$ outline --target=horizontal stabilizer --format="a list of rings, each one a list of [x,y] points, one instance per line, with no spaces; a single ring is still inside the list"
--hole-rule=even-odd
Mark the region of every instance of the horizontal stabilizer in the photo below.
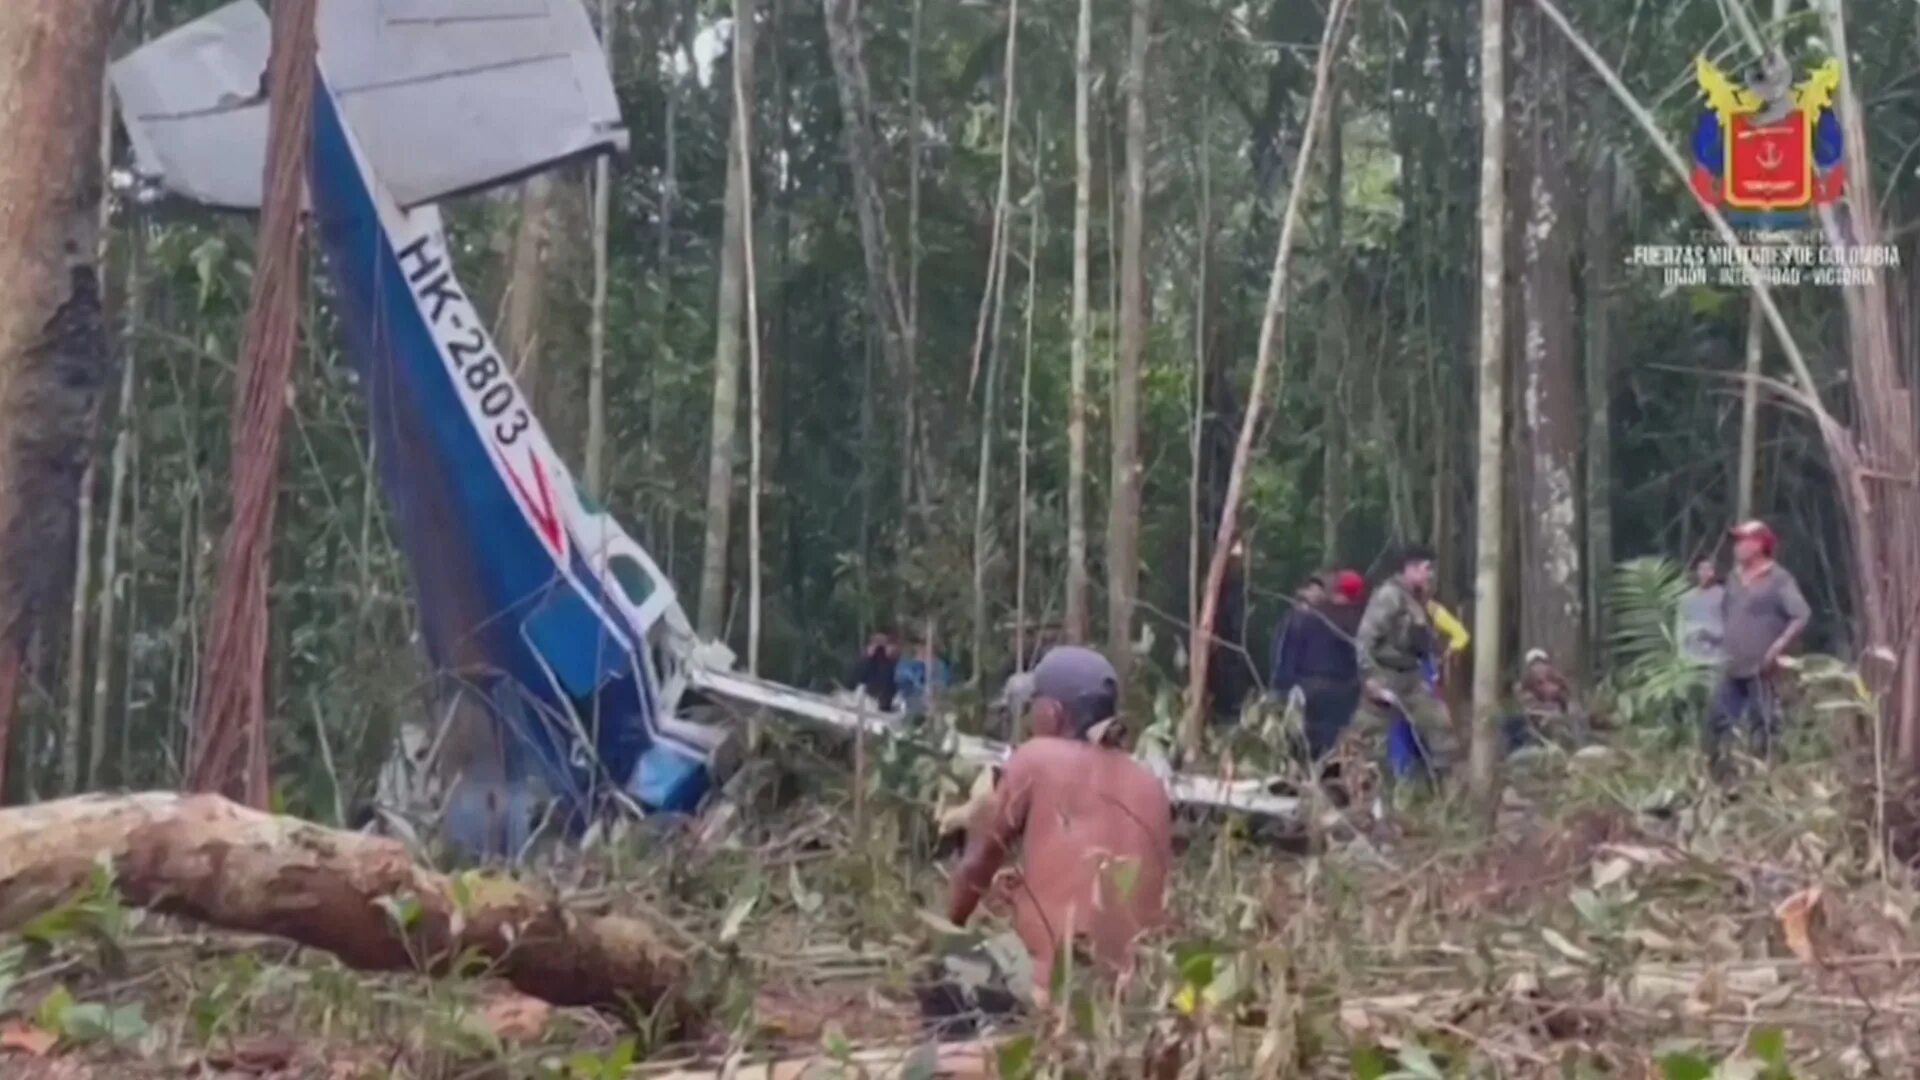
[[[317,15],[321,74],[376,177],[403,209],[512,181],[564,160],[624,148],[625,138],[611,79],[593,28],[579,0],[320,0]],[[182,197],[211,206],[238,209],[258,208],[266,142],[265,74],[271,42],[270,23],[254,0],[239,0],[150,43],[112,65],[111,74],[141,176]]]

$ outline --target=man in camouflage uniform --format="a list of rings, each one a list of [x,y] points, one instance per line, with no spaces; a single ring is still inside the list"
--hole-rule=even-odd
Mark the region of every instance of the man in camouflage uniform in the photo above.
[[[1454,757],[1454,732],[1445,706],[1422,676],[1422,662],[1438,654],[1438,638],[1424,601],[1433,575],[1433,553],[1418,545],[1408,547],[1398,556],[1396,572],[1373,592],[1359,627],[1357,638],[1360,669],[1366,684],[1360,711],[1351,729],[1354,744],[1345,756],[1375,767],[1384,759],[1385,737],[1396,709],[1404,713],[1418,735],[1433,777],[1443,776]]]

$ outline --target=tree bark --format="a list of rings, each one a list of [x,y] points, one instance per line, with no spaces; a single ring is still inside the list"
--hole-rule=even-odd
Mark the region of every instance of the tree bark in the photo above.
[[[1126,85],[1126,182],[1121,241],[1119,344],[1112,392],[1111,467],[1107,552],[1110,657],[1124,686],[1133,660],[1133,618],[1140,578],[1139,554],[1143,467],[1140,458],[1140,388],[1146,333],[1144,252],[1146,161],[1149,152],[1147,124],[1147,73],[1155,0],[1132,0],[1130,49]]]
[[[1073,273],[1071,307],[1071,346],[1068,427],[1067,556],[1064,639],[1072,643],[1090,640],[1090,581],[1088,569],[1087,511],[1087,455],[1088,371],[1090,340],[1090,243],[1092,168],[1090,142],[1090,103],[1092,72],[1092,0],[1080,0],[1076,34],[1075,69],[1075,193],[1073,239]]]
[[[1281,348],[1287,306],[1290,259],[1307,187],[1315,141],[1329,109],[1329,86],[1333,64],[1344,40],[1344,29],[1351,6],[1350,0],[1335,0],[1328,10],[1315,69],[1315,80],[1278,239],[1256,355],[1254,372],[1235,448],[1203,590],[1200,617],[1192,629],[1188,692],[1182,742],[1189,756],[1198,752],[1203,732],[1210,660],[1215,642],[1213,630],[1229,562],[1237,539],[1237,520],[1247,469],[1272,367],[1284,355]]]
[[[1578,458],[1583,422],[1579,419],[1572,314],[1574,307],[1570,257],[1571,201],[1566,181],[1567,169],[1564,44],[1533,11],[1524,8],[1517,13],[1516,30],[1523,42],[1523,145],[1529,157],[1527,215],[1522,235],[1524,335],[1520,354],[1521,414],[1527,459],[1525,512],[1522,520],[1522,634],[1525,647],[1545,649],[1562,668],[1578,678],[1584,663],[1584,615],[1579,506]]]
[[[231,438],[232,516],[224,537],[189,760],[186,782],[192,790],[227,794],[255,807],[265,807],[269,795],[266,716],[269,562],[278,489],[279,450],[301,309],[301,219],[316,61],[315,0],[283,0],[274,9],[272,53],[268,75],[271,102],[258,251],[242,354],[242,377],[236,382]]]
[[[733,110],[734,137],[730,139],[717,305],[705,527],[700,596],[696,622],[697,632],[710,639],[724,635],[739,397],[739,361],[745,302],[744,253],[749,222],[744,204],[749,162],[742,153],[746,133],[740,127],[751,119],[755,0],[733,0],[733,44],[731,61],[735,68],[735,93],[745,92],[748,99]]]
[[[1591,674],[1598,675],[1610,630],[1607,618],[1608,579],[1613,565],[1611,414],[1612,380],[1612,316],[1616,246],[1614,236],[1614,161],[1605,139],[1604,99],[1597,97],[1590,112],[1593,168],[1587,194],[1585,290],[1586,339],[1584,390],[1587,425],[1585,484],[1586,572]]]
[[[101,314],[97,258],[99,192],[98,139],[104,66],[114,25],[115,4],[102,0],[61,4],[10,4],[0,9],[0,144],[8,148],[0,161],[0,552],[0,677],[0,796],[3,792],[12,720],[35,653],[54,649],[72,582],[79,484],[88,456],[89,421],[109,365]]]
[[[630,919],[571,913],[555,897],[515,881],[469,873],[449,877],[418,867],[397,840],[332,829],[243,807],[218,795],[145,794],[86,796],[0,811],[0,929],[7,929],[89,891],[103,858],[113,870],[113,887],[126,903],[236,931],[274,935],[330,953],[355,970],[451,973],[477,954],[520,991],[557,1004],[615,1006],[667,1017],[681,1030],[699,1016],[688,991],[689,963],[643,924]]]
[[[1482,147],[1480,170],[1480,318],[1478,372],[1478,455],[1477,466],[1473,695],[1475,713],[1471,744],[1471,787],[1488,814],[1496,806],[1498,754],[1497,737],[1503,633],[1501,582],[1504,530],[1503,496],[1505,307],[1504,302],[1505,256],[1505,0],[1480,0],[1480,91]]]

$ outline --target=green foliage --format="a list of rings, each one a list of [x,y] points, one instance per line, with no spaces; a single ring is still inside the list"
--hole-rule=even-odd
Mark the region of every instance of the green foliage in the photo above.
[[[1702,707],[1711,681],[1711,668],[1682,654],[1676,635],[1677,605],[1689,586],[1683,571],[1672,562],[1658,557],[1625,561],[1615,570],[1610,596],[1613,629],[1610,641],[1616,665],[1610,680],[1617,715],[1624,723],[1648,725],[1675,724]]]
[[[149,1031],[142,1003],[136,1002],[115,1006],[77,1002],[64,985],[58,985],[43,998],[32,1017],[37,1027],[57,1035],[65,1042],[79,1044],[99,1042],[129,1043],[139,1039]]]

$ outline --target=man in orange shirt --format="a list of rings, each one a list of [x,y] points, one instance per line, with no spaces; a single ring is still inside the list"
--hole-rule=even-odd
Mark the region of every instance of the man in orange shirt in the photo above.
[[[1031,957],[1036,1000],[1045,1002],[1058,950],[1086,943],[1097,966],[1113,974],[1131,971],[1135,941],[1165,921],[1164,892],[1172,854],[1170,804],[1163,783],[1119,746],[1117,674],[1104,657],[1083,647],[1061,646],[1051,649],[1021,685],[1032,736],[1011,755],[991,799],[979,807],[969,825],[967,850],[950,886],[949,920],[963,926],[990,889],[1011,903],[1014,929]],[[1000,876],[1001,868],[1018,847],[1022,863],[1011,875]]]

